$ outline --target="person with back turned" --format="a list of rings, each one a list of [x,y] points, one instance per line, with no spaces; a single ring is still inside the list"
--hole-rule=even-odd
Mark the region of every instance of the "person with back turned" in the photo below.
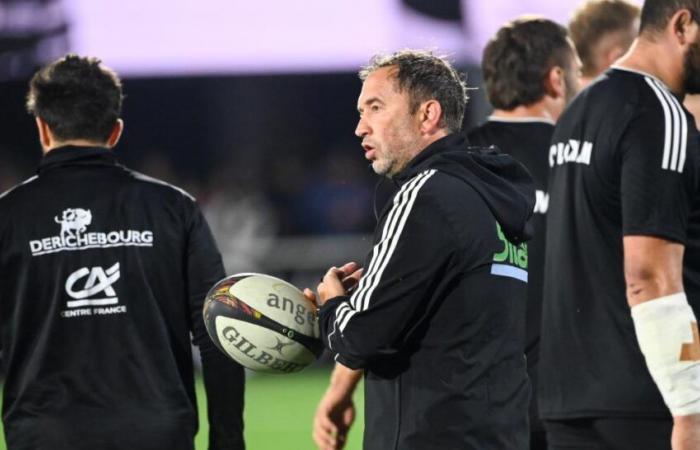
[[[201,353],[208,408],[210,449],[243,450],[243,369],[220,353],[208,338],[203,324],[202,303],[209,288],[225,275],[219,253],[207,225],[194,199],[182,190],[119,165],[111,149],[118,143],[123,127],[121,114],[122,92],[119,77],[96,59],[69,55],[40,69],[31,80],[27,105],[36,122],[44,154],[36,175],[0,196],[0,340],[5,374],[2,417],[8,450],[193,450],[198,424],[191,346],[191,334]]]
[[[482,60],[482,70],[489,100],[494,110],[486,122],[466,133],[470,144],[484,146],[494,145],[524,164],[533,176],[536,192],[536,200],[532,222],[534,230],[533,238],[528,243],[529,270],[526,327],[526,353],[529,374],[535,393],[538,376],[544,260],[545,223],[548,206],[547,180],[549,148],[555,122],[579,89],[578,75],[580,63],[564,27],[548,19],[536,17],[523,17],[503,26],[485,48]],[[533,394],[530,404],[530,450],[547,449],[545,433],[539,417],[536,398]]]

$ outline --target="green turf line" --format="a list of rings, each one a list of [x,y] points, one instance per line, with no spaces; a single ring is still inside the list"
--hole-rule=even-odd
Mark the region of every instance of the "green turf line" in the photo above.
[[[326,369],[308,369],[300,373],[288,375],[271,375],[253,374],[247,378],[245,414],[245,433],[248,450],[310,450],[315,449],[311,436],[312,422],[317,403],[327,388],[330,372]],[[200,430],[195,441],[197,450],[207,450],[208,423],[206,417],[205,397],[201,377],[197,381],[197,392],[200,421]],[[361,450],[363,419],[363,405],[362,386],[359,386],[356,397],[357,419],[349,438],[346,450]],[[0,450],[6,450],[2,426],[0,426]]]

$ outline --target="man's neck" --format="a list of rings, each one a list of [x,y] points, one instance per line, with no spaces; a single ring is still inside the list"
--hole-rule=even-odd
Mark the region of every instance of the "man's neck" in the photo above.
[[[530,105],[521,105],[511,110],[495,109],[491,115],[491,117],[498,119],[511,120],[534,119],[542,119],[542,120],[554,123],[555,119],[549,111],[544,102],[539,101]]]
[[[44,154],[46,154],[53,150],[64,147],[68,146],[81,147],[107,147],[107,143],[101,143],[89,140],[75,139],[77,140],[72,140],[56,142],[52,142],[50,146],[43,148]]]
[[[408,153],[408,158],[406,162],[407,163],[413,159],[424,150],[438,140],[443,138],[449,134],[445,128],[441,128],[423,136],[417,146],[412,151]]]
[[[683,58],[676,55],[674,55],[675,49],[661,38],[653,41],[649,38],[640,37],[633,45],[628,53],[619,60],[615,66],[625,69],[642,72],[650,75],[660,80],[674,93],[681,96],[685,95],[683,83]]]
[[[580,77],[579,81],[580,89],[582,90],[589,86],[597,77],[597,75],[591,76],[586,76],[584,75]]]
[[[404,170],[412,160],[414,160],[418,155],[435,142],[451,134],[447,130],[443,128],[430,133],[430,134],[422,136],[422,138],[415,148],[406,152],[404,157],[401,162],[396,165],[389,173],[383,174],[388,178],[392,178],[397,174]]]

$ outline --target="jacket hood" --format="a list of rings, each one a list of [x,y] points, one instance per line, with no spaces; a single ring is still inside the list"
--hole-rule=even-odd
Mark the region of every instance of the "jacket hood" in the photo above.
[[[470,147],[465,136],[458,134],[451,134],[433,143],[418,154],[405,169],[394,177],[397,182],[402,183],[428,168],[437,170],[458,178],[473,188],[482,198],[499,223],[505,235],[511,242],[516,244],[530,239],[533,233],[532,226],[529,222],[534,210],[535,202],[535,191],[532,177],[525,167],[509,155],[502,152],[494,146],[488,148],[478,147]]]

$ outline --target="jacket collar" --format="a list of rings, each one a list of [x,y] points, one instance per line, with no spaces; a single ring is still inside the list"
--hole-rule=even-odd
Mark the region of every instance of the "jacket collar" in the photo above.
[[[54,168],[71,165],[105,165],[112,166],[117,165],[117,161],[111,150],[103,147],[89,147],[65,146],[50,151],[43,156],[38,168],[38,174]]]
[[[416,174],[422,171],[427,165],[429,160],[438,154],[460,148],[465,149],[468,147],[468,140],[462,133],[452,133],[436,141],[429,145],[415,156],[402,171],[394,176],[394,182],[401,183],[411,178]]]

